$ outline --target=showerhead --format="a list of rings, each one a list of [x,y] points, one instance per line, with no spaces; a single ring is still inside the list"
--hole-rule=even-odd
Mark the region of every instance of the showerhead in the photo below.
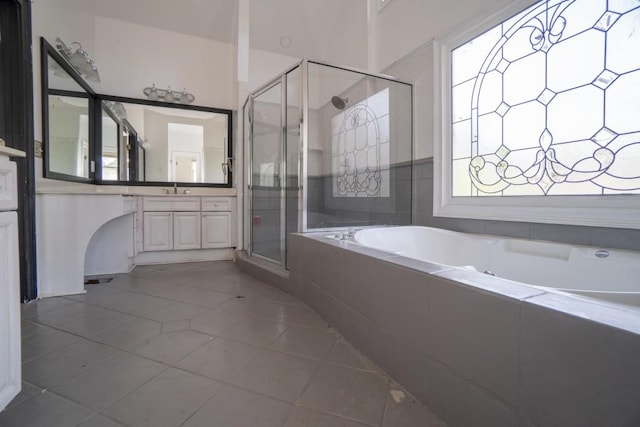
[[[338,96],[334,96],[331,98],[331,102],[336,109],[342,110],[345,108],[348,102],[348,98],[343,98]]]

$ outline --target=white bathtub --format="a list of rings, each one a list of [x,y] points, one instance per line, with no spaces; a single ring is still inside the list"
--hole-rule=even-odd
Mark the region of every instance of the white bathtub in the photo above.
[[[523,283],[558,290],[632,306],[640,307],[640,252],[578,246],[549,242],[460,233],[436,228],[413,226],[363,229],[355,233],[354,240],[359,244],[406,257],[450,267],[472,270]]]

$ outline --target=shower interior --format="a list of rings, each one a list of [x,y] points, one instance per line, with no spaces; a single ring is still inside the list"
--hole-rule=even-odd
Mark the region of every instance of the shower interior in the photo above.
[[[304,60],[248,96],[243,113],[246,168],[244,243],[250,256],[261,258],[287,268],[287,234],[295,232],[303,232],[321,229],[359,227],[377,225],[411,225],[412,186],[413,106],[412,86],[387,76],[376,75],[313,61]]]

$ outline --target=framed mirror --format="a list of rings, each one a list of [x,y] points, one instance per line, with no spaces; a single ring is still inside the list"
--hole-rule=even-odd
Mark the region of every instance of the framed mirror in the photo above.
[[[91,182],[94,178],[94,169],[93,152],[94,146],[92,114],[94,94],[88,85],[78,77],[72,66],[68,63],[43,38],[41,47],[43,70],[42,76],[43,98],[42,104],[43,108],[44,176],[48,178],[85,182]]]
[[[102,115],[103,139],[105,134],[104,127],[114,129],[114,117],[117,117],[115,125],[121,128],[123,137],[118,151],[119,159],[119,181],[164,185],[171,183],[199,186],[231,186],[231,171],[229,158],[231,150],[231,111],[201,107],[185,107],[121,98],[102,96],[102,109],[109,111]],[[103,140],[103,151],[102,162],[111,160],[104,155],[105,151],[113,153],[113,146]],[[136,168],[131,168],[132,162],[136,162]],[[102,180],[107,181],[103,175]]]
[[[42,37],[41,42],[42,61],[44,172],[46,178],[101,184],[134,185],[165,185],[232,187],[232,110],[127,98],[96,94],[73,67]]]

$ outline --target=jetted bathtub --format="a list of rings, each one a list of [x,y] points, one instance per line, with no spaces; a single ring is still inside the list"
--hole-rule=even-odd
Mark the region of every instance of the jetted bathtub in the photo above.
[[[354,240],[362,245],[406,257],[450,267],[475,271],[531,285],[554,289],[640,308],[640,252],[578,246],[542,241],[506,238],[494,236],[466,234],[442,229],[416,226],[366,228],[355,233]]]

